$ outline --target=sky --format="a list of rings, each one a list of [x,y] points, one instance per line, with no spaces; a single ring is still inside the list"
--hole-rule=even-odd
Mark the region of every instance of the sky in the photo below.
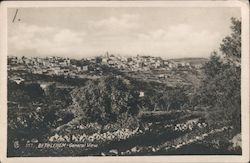
[[[159,56],[165,58],[200,57],[209,57],[212,51],[217,50],[223,38],[231,33],[230,28],[231,23],[229,18],[233,17],[240,18],[240,8],[232,8],[206,7],[193,8],[183,7],[179,8],[153,7],[125,7],[121,8],[117,7],[74,7],[48,8],[35,7],[31,8],[18,8],[18,12],[14,22],[12,22],[17,8],[8,8],[8,55],[37,57],[52,56],[58,56],[74,58],[81,58],[101,55],[107,52],[119,55],[131,56],[139,54],[144,55]]]

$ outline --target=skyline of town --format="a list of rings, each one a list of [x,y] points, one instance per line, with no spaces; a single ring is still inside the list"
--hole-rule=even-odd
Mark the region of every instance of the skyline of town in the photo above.
[[[105,56],[105,55],[110,52],[108,51],[98,54],[89,56],[88,55],[84,55],[76,57],[71,55],[65,56],[55,55],[51,54],[36,56],[26,55],[8,54],[6,55],[9,57],[16,57],[20,58],[24,57],[31,58],[46,58],[53,57],[75,59],[82,59],[93,58]],[[122,57],[128,58],[131,57],[142,56],[142,57],[146,56],[159,57],[163,59],[168,59],[166,60],[174,59],[191,58],[207,58],[211,57],[209,56],[191,57],[187,56],[184,57],[180,56],[171,57],[158,55],[146,54],[141,53],[131,54],[125,54],[127,55],[111,53],[109,54],[112,55]],[[212,55],[212,52],[211,53]]]
[[[180,60],[162,59],[161,57],[145,56],[140,56],[138,55],[135,57],[116,56],[107,52],[106,54],[101,56],[89,58],[78,60],[68,58],[58,57],[47,57],[43,58],[37,57],[20,57],[8,56],[8,71],[12,70],[25,70],[29,72],[34,74],[55,75],[61,75],[80,78],[93,77],[102,76],[106,71],[103,65],[112,68],[117,69],[122,72],[137,72],[146,73],[157,70],[161,74],[153,75],[156,80],[167,77],[163,72],[168,72],[175,69],[181,69],[185,71],[193,69],[197,70],[201,68],[207,60],[199,58],[188,60]],[[93,75],[89,75],[85,76],[87,72]]]

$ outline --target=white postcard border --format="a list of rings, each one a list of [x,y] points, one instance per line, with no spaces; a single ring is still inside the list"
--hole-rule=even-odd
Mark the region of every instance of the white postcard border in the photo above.
[[[117,162],[142,162],[146,163],[157,162],[249,162],[249,5],[247,1],[170,1],[9,1],[1,2],[1,11],[0,16],[1,26],[0,52],[1,56],[0,61],[0,72],[1,76],[0,81],[0,105],[1,103],[0,122],[1,129],[0,136],[0,142],[1,146],[0,151],[1,156],[0,158],[1,162],[23,162],[27,163],[34,162],[58,162],[62,163],[71,162],[110,162],[108,163]],[[165,156],[129,156],[95,157],[29,157],[7,158],[7,8],[12,8],[15,7],[241,7],[242,23],[242,76],[241,80],[242,116],[242,141],[243,151],[242,156],[222,155],[223,156],[215,155],[204,155],[200,156],[196,155],[184,156],[171,155]]]

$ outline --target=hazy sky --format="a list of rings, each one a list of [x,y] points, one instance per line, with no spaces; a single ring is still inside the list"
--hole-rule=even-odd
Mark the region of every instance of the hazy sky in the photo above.
[[[235,17],[240,18],[240,8],[172,8],[160,7],[154,8],[150,7],[146,8],[130,7],[123,8],[95,7],[80,7],[78,8],[20,8],[14,23],[12,22],[16,9],[8,9],[8,54],[19,56],[61,56],[79,58],[103,54],[107,51],[111,53],[123,55],[147,55],[160,56],[168,58],[191,57],[208,57],[213,50],[217,50],[221,41],[226,35],[230,34],[230,18]]]

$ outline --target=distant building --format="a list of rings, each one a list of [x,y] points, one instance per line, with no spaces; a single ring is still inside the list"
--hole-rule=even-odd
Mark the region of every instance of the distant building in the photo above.
[[[65,62],[68,67],[70,64],[70,59],[66,59]]]
[[[102,58],[102,64],[107,64],[108,62],[108,58]]]
[[[82,71],[88,71],[88,66],[87,65],[82,67]]]
[[[158,77],[160,79],[165,79],[165,75],[163,74],[159,74]]]
[[[139,92],[139,97],[144,97],[144,92],[142,91]]]
[[[105,56],[108,60],[109,58],[109,53],[107,51]]]
[[[42,62],[43,66],[49,66],[49,62],[48,61],[44,61]]]
[[[203,64],[201,63],[196,63],[192,64],[192,66],[198,69],[202,68],[203,66]]]
[[[117,63],[113,60],[109,59],[108,62],[109,65],[113,66]]]
[[[34,72],[32,73],[37,74],[42,74],[43,73],[41,69],[37,69],[32,71]]]
[[[77,66],[76,69],[77,67],[77,71],[81,71],[81,67]]]

